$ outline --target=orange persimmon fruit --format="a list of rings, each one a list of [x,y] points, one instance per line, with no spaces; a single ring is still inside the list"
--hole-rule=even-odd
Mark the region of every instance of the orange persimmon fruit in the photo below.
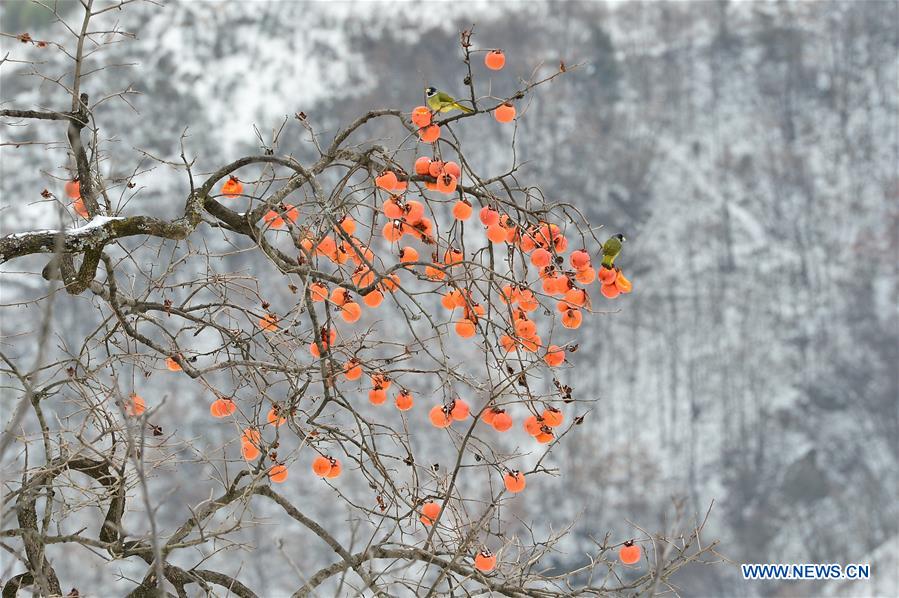
[[[66,182],[64,186],[64,191],[66,195],[69,199],[80,199],[81,195],[80,188],[80,182],[77,178]]]
[[[621,292],[617,286],[617,282],[610,284],[603,284],[601,287],[601,292],[603,296],[609,299],[613,299],[617,297]]]
[[[570,309],[561,317],[561,322],[564,327],[570,329],[576,329],[580,327],[582,322],[582,315],[579,309]]]
[[[135,417],[145,413],[146,407],[144,399],[135,393],[131,393],[124,406],[125,413],[130,417]]]
[[[434,123],[427,126],[419,128],[418,134],[419,132],[420,141],[426,143],[434,143],[440,138],[440,127]]]
[[[449,427],[452,423],[453,419],[448,413],[446,407],[443,405],[436,405],[429,411],[429,420],[434,427],[441,428]]]
[[[493,554],[488,550],[484,549],[475,556],[474,563],[476,569],[484,573],[489,573],[495,569],[497,561],[497,556]]]
[[[541,247],[535,249],[531,254],[531,263],[538,268],[544,268],[549,265],[552,258],[552,253]]]
[[[357,380],[361,377],[362,373],[362,368],[359,362],[356,358],[352,358],[345,364],[344,369],[344,374],[347,380],[353,381]]]
[[[547,407],[544,411],[541,416],[545,425],[552,428],[560,426],[564,420],[564,415],[561,410],[554,407]]]
[[[174,359],[175,358],[171,356],[166,359],[165,363],[168,370],[173,372],[182,371],[182,366]]]
[[[398,182],[397,175],[393,171],[387,170],[375,179],[376,186],[387,191],[392,191],[396,186]]]
[[[468,319],[464,319],[459,321],[455,325],[455,330],[458,336],[462,338],[469,338],[475,335],[476,331],[476,327],[473,321]]]
[[[411,393],[404,389],[397,396],[395,400],[395,405],[398,410],[403,411],[407,411],[412,408],[414,403],[414,399]]]
[[[432,116],[430,109],[425,106],[418,106],[411,112],[411,122],[418,127],[425,127],[431,124]]]
[[[470,411],[470,407],[467,402],[460,398],[456,398],[453,402],[450,412],[451,419],[458,421],[463,421],[469,417]]]
[[[282,464],[274,464],[270,469],[268,473],[270,480],[275,483],[282,483],[286,481],[288,477],[288,470],[286,466]]]
[[[508,123],[514,120],[516,116],[516,108],[510,103],[504,103],[495,109],[494,116],[497,121],[501,123]]]
[[[507,230],[497,223],[493,225],[487,227],[487,236],[490,242],[496,244],[501,243],[506,241],[508,233]]]
[[[440,505],[432,501],[428,501],[422,505],[421,511],[420,520],[424,525],[429,526],[433,525],[440,513],[441,509]]]
[[[636,564],[641,558],[641,549],[639,545],[635,544],[633,540],[628,540],[620,547],[618,552],[619,560],[624,564],[629,565]]]
[[[75,212],[81,217],[85,219],[89,219],[89,213],[82,198],[78,196],[72,203],[72,207]]]
[[[340,313],[341,311],[341,316],[347,323],[355,323],[360,319],[362,311],[361,307],[358,303],[350,301],[341,306]]]
[[[369,401],[374,405],[380,405],[385,402],[387,397],[386,392],[383,388],[374,388],[369,391]]]
[[[432,160],[425,156],[423,156],[416,159],[414,166],[415,173],[419,175],[428,175]]]
[[[328,479],[334,479],[340,476],[342,472],[342,466],[339,460],[334,458],[330,458],[331,464],[331,468],[329,472],[324,476]]]
[[[243,186],[238,178],[232,175],[222,186],[221,189],[222,194],[227,198],[232,199],[239,197],[243,191]]]
[[[283,414],[281,408],[274,406],[267,412],[267,419],[268,423],[276,427],[279,427],[285,423],[286,423],[287,419]]]
[[[497,413],[493,419],[492,425],[495,430],[499,432],[504,432],[509,430],[513,425],[513,421],[510,415],[505,411],[502,410]]]
[[[505,56],[502,50],[498,49],[494,49],[485,55],[485,66],[491,70],[501,70],[505,64]]]
[[[277,315],[271,314],[265,314],[259,321],[259,326],[263,331],[270,332],[274,332],[279,330],[278,323],[279,319]]]
[[[378,290],[374,290],[363,296],[363,300],[365,304],[369,307],[373,308],[377,307],[382,303],[384,296],[382,292]]]
[[[482,223],[483,224],[488,227],[499,223],[500,217],[499,213],[488,206],[486,206],[481,209],[479,213],[479,217]]]
[[[632,288],[632,282],[628,279],[619,271],[616,278],[615,283],[616,288],[622,293],[626,294],[631,292]]]
[[[323,455],[319,455],[313,460],[312,469],[315,474],[320,477],[326,477],[330,473],[333,466],[331,459]]]
[[[514,470],[506,473],[504,477],[504,484],[507,490],[512,493],[517,493],[525,489],[526,483],[525,476],[520,471]]]
[[[210,411],[212,416],[218,418],[223,418],[232,414],[236,411],[237,407],[233,400],[225,398],[219,398],[211,404]]]
[[[556,345],[551,345],[547,348],[547,352],[543,360],[551,367],[556,367],[565,362],[565,350]]]

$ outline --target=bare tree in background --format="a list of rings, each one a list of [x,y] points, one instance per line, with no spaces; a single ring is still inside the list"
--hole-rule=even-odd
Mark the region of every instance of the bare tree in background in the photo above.
[[[257,524],[260,502],[302,526],[333,554],[327,567],[296,571],[296,596],[312,595],[327,586],[343,594],[410,595],[493,592],[514,597],[666,592],[670,576],[688,563],[712,559],[714,543],[701,542],[702,522],[679,521],[675,529],[636,537],[647,554],[636,576],[611,554],[628,538],[601,537],[581,570],[547,572],[540,559],[556,549],[566,530],[541,539],[516,517],[515,502],[526,500],[535,478],[558,476],[553,484],[565,485],[565,473],[546,464],[555,444],[574,440],[593,403],[570,387],[575,378],[562,361],[577,346],[573,331],[602,299],[594,278],[601,238],[573,205],[548,201],[539,189],[519,180],[516,163],[503,173],[483,177],[466,159],[462,137],[466,126],[514,127],[493,122],[496,110],[525,109],[528,94],[572,68],[540,68],[509,98],[479,95],[472,61],[484,58],[467,30],[460,37],[470,113],[430,114],[441,135],[433,144],[401,109],[371,110],[325,141],[302,112],[271,136],[261,154],[244,156],[211,172],[197,173],[184,137],[179,168],[188,190],[179,217],[169,220],[129,212],[130,178],[103,175],[107,154],[95,108],[113,97],[128,102],[129,89],[97,98],[88,87],[104,46],[130,37],[113,25],[115,13],[129,2],[102,4],[84,0],[81,15],[67,23],[68,43],[45,42],[17,32],[20,41],[68,55],[73,69],[63,77],[42,73],[38,60],[31,65],[38,80],[65,88],[72,106],[35,109],[3,106],[3,124],[16,127],[36,120],[55,121],[71,152],[70,200],[45,190],[43,195],[84,218],[81,226],[12,234],[0,238],[0,264],[44,253],[47,288],[33,335],[3,341],[3,403],[3,597],[27,588],[39,595],[61,595],[67,585],[54,568],[54,547],[77,546],[112,563],[128,559],[145,563],[143,577],[131,581],[131,596],[187,595],[192,584],[208,593],[256,596],[240,576],[204,566],[210,556],[225,550],[253,551],[240,532]],[[209,396],[211,415],[232,428],[231,440],[214,453],[153,423],[162,410],[179,410],[178,396],[147,396],[140,387],[156,371]],[[88,295],[96,326],[79,347],[53,347],[52,306]],[[167,498],[152,481],[163,476],[188,486],[198,471],[221,489],[198,504],[178,504],[182,522],[168,527],[157,514]],[[306,514],[303,485],[329,484],[334,502],[350,512],[351,537]],[[307,165],[278,151],[279,139],[295,129],[309,138],[319,157]],[[499,443],[508,419],[533,427],[526,448]],[[440,463],[428,462],[419,449],[423,435],[444,447]],[[366,129],[385,119],[396,126],[397,137],[372,139]],[[576,271],[565,252],[584,247],[595,261]],[[548,266],[534,266],[536,249],[550,252]],[[288,290],[293,302],[272,302],[276,289]],[[4,305],[7,317],[15,317],[17,305]],[[83,593],[103,594],[103,588],[81,588]]]

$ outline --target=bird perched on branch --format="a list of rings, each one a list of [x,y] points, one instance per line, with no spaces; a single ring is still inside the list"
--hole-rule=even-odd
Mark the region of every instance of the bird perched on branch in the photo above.
[[[622,243],[626,240],[623,234],[618,233],[609,238],[602,246],[602,265],[607,268],[612,268],[615,260],[619,254],[622,248]]]
[[[475,110],[461,104],[454,98],[445,92],[437,90],[435,87],[431,86],[426,89],[427,104],[430,109],[436,112],[449,112],[456,109],[460,110],[465,113],[471,113]]]

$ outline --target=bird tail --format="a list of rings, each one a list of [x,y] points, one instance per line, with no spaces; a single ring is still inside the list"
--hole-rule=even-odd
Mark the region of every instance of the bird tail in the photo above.
[[[456,102],[453,106],[458,109],[465,113],[473,113],[475,109],[465,106],[458,102]]]

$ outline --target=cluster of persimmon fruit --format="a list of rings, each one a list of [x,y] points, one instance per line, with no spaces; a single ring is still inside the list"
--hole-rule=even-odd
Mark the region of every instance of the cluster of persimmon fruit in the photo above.
[[[412,165],[413,176],[394,163],[374,177],[374,187],[387,195],[378,207],[387,219],[379,234],[390,246],[400,269],[438,286],[434,288],[459,338],[489,335],[483,321],[487,312],[470,287],[460,286],[454,275],[466,256],[447,239],[440,241],[434,224],[440,215],[417,199],[408,196],[412,182],[422,182],[426,191],[456,198],[448,216],[454,227],[472,226],[475,199],[481,203],[476,218],[489,244],[518,249],[525,274],[518,279],[513,273],[501,279],[507,283],[498,288],[497,299],[506,312],[500,326],[497,343],[503,352],[523,358],[534,353],[550,368],[562,366],[573,346],[543,343],[535,316],[541,304],[539,296],[554,299],[561,327],[574,330],[582,325],[584,314],[593,311],[588,287],[599,279],[601,295],[610,299],[631,291],[632,285],[618,268],[594,268],[586,248],[573,250],[564,264],[569,242],[560,226],[546,221],[522,222],[498,200],[469,192],[462,183],[463,169],[456,161],[438,158],[437,144],[441,128],[433,122],[434,112],[422,105],[411,111],[411,122],[417,127],[420,141],[433,146],[433,157],[419,156]],[[323,280],[307,280],[309,296],[314,303],[325,304],[349,325],[360,321],[364,308],[377,309],[388,295],[401,287],[398,273],[382,274],[374,270],[375,251],[355,235],[358,222],[347,212],[326,234],[314,236],[306,228],[300,231],[298,263],[303,264],[330,260],[358,288],[372,288],[359,300],[344,286],[329,287]],[[372,405],[384,405],[395,382],[386,371],[369,370],[364,361],[354,355],[342,365],[342,376],[348,381],[357,381],[366,375],[370,384],[368,399]],[[533,411],[523,422],[523,429],[539,443],[546,444],[556,440],[556,430],[565,421],[563,412],[549,405],[541,412]],[[436,428],[447,428],[472,416],[471,406],[458,395],[448,402],[430,407],[428,421]],[[293,228],[300,216],[297,207],[283,202],[262,216],[267,229]],[[515,425],[509,411],[491,403],[480,411],[480,420],[502,434]],[[260,427],[245,427],[240,438],[242,457],[249,462],[260,458],[264,444]],[[331,352],[337,340],[337,330],[329,324],[318,328],[308,350],[316,360]],[[342,474],[341,461],[320,452],[310,464],[315,476],[333,480]],[[527,482],[522,471],[506,469],[503,474],[504,489],[514,494],[524,491]],[[279,317],[265,305],[257,326],[265,333],[278,334],[282,329]],[[238,410],[233,398],[219,397],[209,407],[214,418],[228,418]],[[431,499],[420,506],[419,519],[424,526],[432,526],[441,514],[442,506]],[[412,392],[396,383],[393,403],[400,412],[410,411],[415,403]],[[244,196],[244,184],[233,174],[221,186],[221,195],[230,200]],[[273,483],[284,483],[288,477],[288,468],[271,452],[268,476]],[[268,426],[281,427],[294,414],[280,405],[273,405],[266,416]],[[496,567],[497,556],[484,548],[473,557],[476,569],[488,573]],[[79,215],[86,216],[77,179],[66,184],[66,191]],[[510,122],[517,116],[512,104],[501,104],[489,110],[499,122]],[[506,57],[501,50],[487,51],[484,65],[493,71],[504,68]],[[632,564],[640,559],[640,547],[629,541],[618,554],[623,563]],[[143,399],[133,394],[124,408],[128,416],[139,416],[146,408]],[[166,358],[167,369],[181,371],[180,356]],[[529,283],[525,281],[529,267],[535,268],[540,282]],[[412,245],[422,243],[427,251]]]

